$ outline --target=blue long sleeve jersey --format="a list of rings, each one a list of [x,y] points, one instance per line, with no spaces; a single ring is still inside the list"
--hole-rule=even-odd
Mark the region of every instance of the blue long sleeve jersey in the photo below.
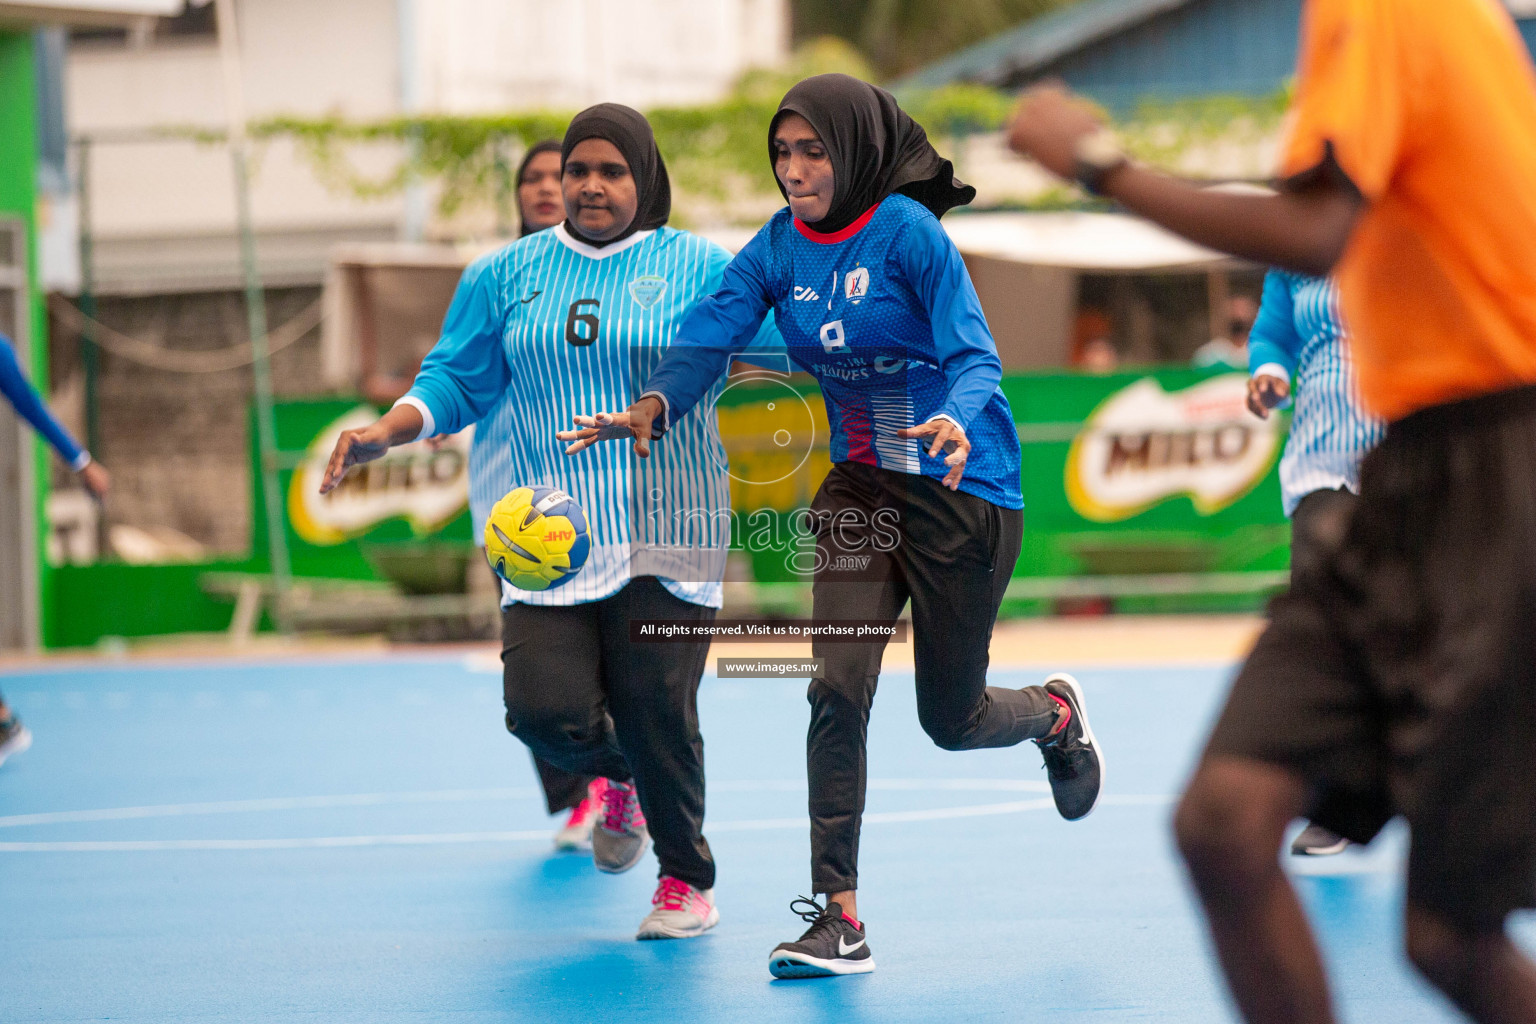
[[[472,452],[471,499],[479,530],[492,504],[514,485],[555,485],[575,497],[586,512],[592,545],[585,568],[563,587],[538,593],[504,586],[504,602],[559,606],[599,600],[618,592],[633,575],[657,575],[673,595],[691,603],[719,608],[724,555],[729,538],[728,462],[714,417],[701,417],[682,435],[685,442],[636,461],[626,445],[607,443],[568,458],[554,432],[570,428],[575,414],[627,408],[640,394],[639,384],[657,364],[687,311],[718,286],[730,256],[724,249],[693,234],[663,227],[599,249],[580,243],[559,227],[529,236],[477,260],[465,270],[438,341],[402,402],[416,406],[424,417],[424,436],[479,424]]]
[[[1363,412],[1351,366],[1337,288],[1332,280],[1272,269],[1266,276],[1260,309],[1249,338],[1249,364],[1252,375],[1264,372],[1293,381],[1294,411],[1290,433],[1280,464],[1283,506],[1289,517],[1304,496],[1316,490],[1345,488],[1358,493],[1361,461],[1384,437],[1385,424]]]
[[[72,469],[79,470],[89,463],[90,457],[51,412],[23,373],[13,344],[8,337],[0,334],[0,390],[22,418],[32,425],[37,432],[42,435]]]
[[[897,438],[894,431],[943,415],[964,427],[973,447],[959,489],[1006,508],[1021,509],[1020,447],[1011,410],[999,388],[1002,365],[963,260],[936,218],[916,201],[894,194],[844,231],[829,235],[807,233],[786,208],[773,216],[726,269],[720,289],[694,309],[644,389],[665,399],[668,423],[680,428],[689,422],[688,412],[712,391],[734,355],[750,344],[770,308],[792,362],[818,379],[828,413],[832,462],[860,461],[899,472],[942,478],[947,471],[942,459],[923,454],[917,441]]]

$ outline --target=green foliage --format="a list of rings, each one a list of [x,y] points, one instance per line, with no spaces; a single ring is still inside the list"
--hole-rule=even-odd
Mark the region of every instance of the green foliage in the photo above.
[[[913,91],[901,96],[902,107],[934,137],[958,138],[966,135],[994,131],[1004,125],[1017,99],[1011,94],[981,86],[968,84],[950,84],[934,90]]]
[[[572,112],[535,112],[486,116],[426,116],[357,123],[334,117],[317,119],[277,118],[251,126],[259,140],[290,139],[309,158],[322,182],[337,191],[366,199],[397,194],[413,181],[429,181],[438,186],[440,214],[450,218],[466,210],[494,208],[501,224],[511,223],[512,171],[524,148],[542,139],[561,136]],[[840,40],[824,37],[800,47],[787,68],[747,73],[724,101],[704,106],[656,108],[647,112],[673,178],[678,223],[687,225],[690,211],[713,205],[710,219],[755,219],[779,201],[767,160],[766,129],[783,93],[800,78],[836,70],[868,79],[872,73],[857,52]],[[1152,164],[1171,165],[1193,148],[1220,142],[1246,143],[1274,131],[1290,101],[1287,91],[1264,97],[1218,96],[1172,101],[1148,101],[1117,125],[1130,151]],[[953,153],[964,136],[1001,129],[1017,100],[1012,94],[975,85],[956,84],[903,94],[902,106],[938,140],[941,149]],[[1073,202],[1068,191],[1043,193],[1029,207],[1054,209]],[[360,155],[381,150],[383,170],[370,174],[358,169]]]
[[[1290,104],[1292,90],[1288,87],[1267,96],[1218,95],[1178,100],[1144,100],[1132,116],[1117,126],[1126,148],[1139,159],[1154,165],[1172,165],[1192,149],[1220,141],[1239,144],[1258,141],[1277,129]]]
[[[478,116],[423,116],[354,123],[334,116],[320,119],[276,118],[252,125],[252,136],[263,140],[290,138],[310,160],[323,184],[363,199],[397,194],[414,180],[431,180],[439,185],[439,212],[447,218],[475,206],[494,205],[505,221],[512,194],[511,174],[524,149],[543,138],[561,138],[574,111]],[[845,43],[828,37],[800,46],[786,68],[748,72],[726,99],[714,105],[653,109],[647,112],[679,197],[721,202],[755,196],[770,200],[777,196],[767,162],[766,128],[785,90],[809,75],[838,71],[867,79],[873,74],[860,55]],[[393,155],[393,164],[382,173],[370,174],[358,169],[353,152],[382,146]]]

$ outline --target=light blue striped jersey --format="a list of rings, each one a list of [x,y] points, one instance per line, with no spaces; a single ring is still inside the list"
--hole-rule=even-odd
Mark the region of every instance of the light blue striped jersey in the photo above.
[[[486,459],[471,486],[472,511],[480,525],[493,502],[515,485],[557,486],[576,498],[587,514],[593,547],[585,567],[570,583],[538,594],[504,586],[504,603],[569,605],[599,600],[617,593],[632,576],[657,575],[675,597],[696,604],[719,608],[725,552],[731,530],[727,462],[714,417],[696,417],[678,443],[654,446],[649,460],[634,459],[628,444],[608,443],[567,458],[554,432],[570,428],[575,414],[628,408],[674,335],[685,313],[717,287],[731,256],[721,247],[694,235],[666,227],[638,233],[603,248],[589,247],[558,227],[519,240],[472,263],[463,276],[438,341],[403,401],[422,410],[425,434],[459,431],[473,422],[505,456]],[[766,328],[764,343],[777,337]]]
[[[1289,517],[1304,496],[1316,490],[1345,488],[1358,493],[1361,461],[1383,438],[1386,424],[1364,413],[1351,365],[1336,284],[1332,280],[1272,269],[1266,276],[1261,306],[1249,339],[1249,367],[1254,375],[1265,369],[1293,381],[1294,411],[1290,433],[1280,464],[1283,506]]]
[[[491,510],[497,500],[513,489],[511,443],[518,405],[517,395],[509,388],[483,418],[475,424],[469,459],[469,500],[474,542],[483,547],[485,527]]]

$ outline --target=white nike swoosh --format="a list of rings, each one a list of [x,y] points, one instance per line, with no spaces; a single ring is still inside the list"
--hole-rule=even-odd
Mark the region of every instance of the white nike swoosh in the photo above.
[[[839,937],[838,949],[840,957],[848,954],[857,950],[865,945],[865,940],[863,939],[852,945],[846,945],[843,938]]]

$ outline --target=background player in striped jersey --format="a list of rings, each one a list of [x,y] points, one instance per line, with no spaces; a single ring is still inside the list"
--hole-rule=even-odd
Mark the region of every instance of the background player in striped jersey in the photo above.
[[[339,439],[322,488],[332,489],[349,466],[381,456],[390,446],[473,423],[511,392],[519,418],[510,435],[511,479],[522,485],[555,485],[575,497],[586,511],[593,545],[584,569],[560,588],[534,593],[507,589],[504,598],[504,688],[507,727],[536,753],[567,771],[608,778],[603,813],[593,836],[594,861],[602,871],[623,872],[639,862],[653,836],[662,876],[638,938],[696,936],[719,921],[712,894],[716,868],[702,830],[704,811],[703,752],[695,700],[708,642],[634,643],[630,620],[661,619],[710,622],[719,606],[728,523],[644,519],[634,502],[642,495],[679,509],[698,495],[713,506],[729,509],[727,461],[714,418],[694,417],[672,457],[637,467],[620,451],[576,463],[563,459],[554,435],[578,410],[619,406],[630,400],[689,309],[718,286],[730,254],[705,239],[664,226],[671,208],[667,171],[645,118],[631,108],[605,103],[580,113],[571,123],[562,146],[565,223],[528,237],[470,266],[438,346],[427,357],[411,391],[377,423]]]
[[[1293,578],[1319,572],[1329,545],[1329,524],[1347,518],[1359,494],[1361,461],[1384,437],[1385,424],[1363,412],[1355,386],[1336,283],[1328,278],[1272,269],[1266,276],[1261,304],[1247,344],[1250,373],[1248,407],[1263,419],[1274,409],[1290,405],[1294,393],[1294,415],[1280,467],[1283,507],[1292,524],[1291,562]],[[1309,823],[1291,844],[1293,855],[1329,855],[1344,851],[1349,841],[1318,823]]]
[[[830,423],[832,468],[812,504],[818,534],[813,608],[818,619],[894,620],[911,599],[919,718],[934,742],[952,751],[1039,741],[1059,811],[1070,820],[1087,815],[1099,796],[1101,765],[1076,682],[1063,674],[1022,690],[986,686],[989,638],[1021,544],[1020,447],[1010,408],[999,388],[1001,365],[971,280],[937,216],[974,198],[890,94],[846,75],[821,75],[791,88],[768,130],[768,157],[788,203],[735,258],[717,293],[690,314],[640,400],[623,413],[583,417],[585,429],[563,433],[573,453],[607,438],[633,437],[637,453],[649,456],[654,424],[669,435],[656,452],[677,452],[701,416],[732,355],[750,342],[771,308],[793,362],[818,378]],[[779,945],[770,954],[770,970],[780,978],[863,973],[875,968],[856,905],[857,856],[866,785],[866,730],[885,643],[817,642],[812,650],[826,668],[808,687],[812,713],[807,745],[813,892],[828,896],[824,907],[808,899],[791,904],[811,926],[798,941]],[[588,456],[609,457],[608,445]]]
[[[101,499],[110,488],[111,482],[109,473],[85,451],[51,412],[23,372],[11,339],[0,333],[0,392],[20,416],[39,432],[78,476],[85,487],[95,498]],[[0,762],[29,748],[33,736],[0,696]]]
[[[469,500],[475,540],[482,545],[486,521],[494,503],[513,488],[511,442],[519,404],[517,393],[509,387],[492,409],[477,423],[469,457]],[[565,771],[530,751],[549,813],[570,812],[553,840],[558,850],[588,849],[602,803],[606,781]],[[553,227],[566,219],[561,189],[561,140],[550,139],[533,144],[523,157],[515,176],[521,238]],[[461,284],[454,302],[466,297],[469,290]]]

